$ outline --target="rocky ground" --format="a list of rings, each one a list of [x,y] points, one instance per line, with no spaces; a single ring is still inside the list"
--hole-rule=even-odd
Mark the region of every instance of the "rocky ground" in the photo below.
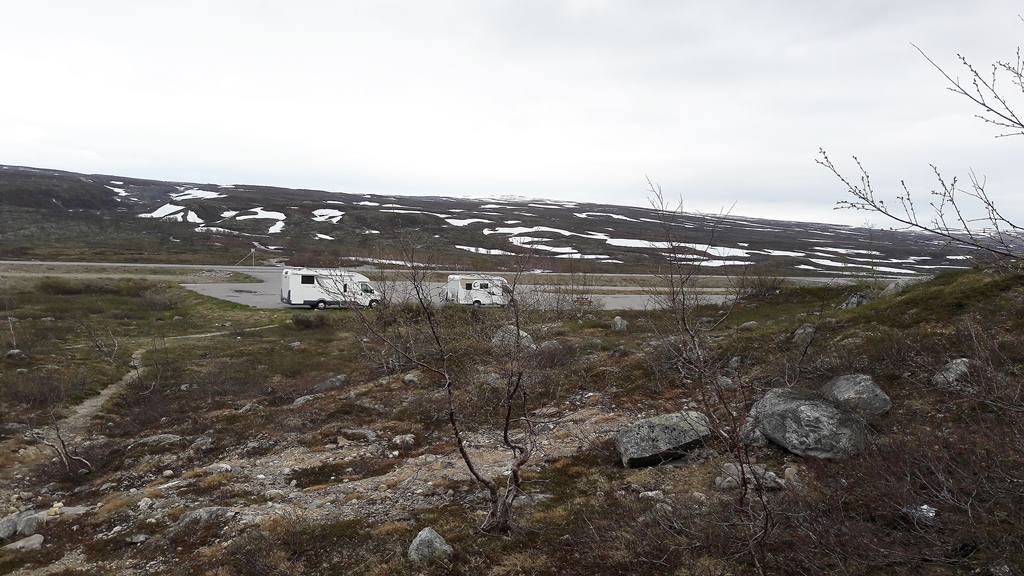
[[[215,434],[190,437],[167,433],[142,438],[128,446],[124,471],[106,476],[102,484],[84,483],[69,493],[52,484],[39,488],[37,479],[17,473],[11,486],[0,488],[0,500],[7,506],[0,537],[15,540],[9,546],[19,549],[64,546],[61,536],[67,529],[88,531],[88,539],[132,547],[157,546],[160,541],[214,519],[228,526],[213,546],[225,546],[247,528],[275,517],[302,517],[313,522],[358,518],[380,523],[408,520],[411,511],[456,506],[483,509],[487,493],[472,483],[461,457],[452,448],[426,445],[412,434],[393,434],[368,428],[338,429],[335,441],[311,447],[298,432],[274,437],[255,431],[245,442],[218,451],[220,456],[212,460],[204,455],[216,441]],[[538,434],[530,468],[534,470],[588,448],[594,442],[611,436],[636,416],[617,412],[600,393],[590,393],[569,399],[555,423]],[[20,575],[42,575],[74,570],[96,573],[151,574],[174,564],[171,557],[133,561],[131,552],[115,562],[89,561],[80,549],[65,549],[56,562],[13,572]],[[112,439],[87,432],[87,423],[115,393],[139,373],[135,371],[77,408],[60,426],[64,439],[72,446],[104,445]],[[509,452],[502,447],[499,432],[470,434],[465,441],[480,472],[487,477],[503,476],[510,462]],[[340,476],[351,475],[356,464],[381,461],[394,464],[383,474],[348,480],[325,475],[315,486],[300,486],[301,472],[330,466]],[[53,450],[22,430],[22,439],[31,445],[19,449],[15,463],[26,470],[46,460],[55,460]],[[274,409],[299,411],[315,404],[329,405],[340,393],[331,391],[298,398],[292,406]],[[344,396],[358,396],[378,387],[402,388],[401,378],[389,377],[344,391]],[[239,414],[257,415],[269,409],[254,401],[234,410]],[[527,493],[517,504],[524,507],[548,497],[543,491]],[[233,504],[225,506],[225,493]],[[231,414],[213,414],[213,419]]]

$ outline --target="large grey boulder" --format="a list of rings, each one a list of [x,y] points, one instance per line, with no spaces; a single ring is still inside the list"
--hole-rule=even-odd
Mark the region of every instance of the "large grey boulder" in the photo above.
[[[205,525],[211,522],[224,520],[234,515],[231,509],[227,507],[214,506],[197,509],[190,511],[182,515],[168,533],[170,535],[174,535],[183,530],[192,530]]]
[[[839,461],[860,452],[866,443],[867,435],[866,426],[861,418],[822,399],[788,389],[772,389],[752,407],[747,421],[741,430],[741,440],[749,444],[762,445],[767,441],[771,441],[798,455]]]
[[[785,482],[761,465],[739,464],[730,462],[722,465],[722,475],[716,478],[715,483],[716,487],[723,490],[728,490],[738,488],[745,482],[747,486],[760,491],[777,491],[785,488]]]
[[[1,547],[0,551],[21,551],[34,550],[40,548],[44,540],[44,536],[36,534]]]
[[[0,520],[0,540],[5,540],[14,535],[17,530],[18,518],[18,514],[14,513],[7,516]]]
[[[796,330],[792,337],[791,342],[795,347],[802,348],[806,348],[814,339],[816,331],[815,325],[805,323]]]
[[[509,351],[515,348],[517,340],[517,333],[519,345],[524,351],[535,351],[537,347],[530,335],[523,331],[517,330],[515,326],[511,325],[507,325],[498,329],[492,339],[491,345],[495,348],[504,351]]]
[[[420,531],[411,544],[408,551],[408,555],[409,559],[418,562],[428,562],[449,557],[453,554],[453,549],[432,527],[426,527]]]
[[[624,331],[628,329],[629,323],[621,318],[620,316],[616,316],[611,323],[611,327],[613,331]]]
[[[627,468],[655,465],[679,456],[689,449],[703,444],[703,440],[711,434],[709,419],[704,414],[690,411],[662,415],[642,420],[620,430],[616,438],[616,445],[623,464]]]
[[[17,534],[23,536],[30,536],[36,534],[45,524],[51,517],[45,512],[27,512],[19,516],[17,523]]]
[[[848,374],[835,377],[827,382],[820,390],[821,394],[827,399],[837,404],[845,407],[867,418],[879,416],[889,411],[892,406],[891,400],[885,392],[881,390],[870,376],[862,374]]]
[[[910,286],[921,282],[927,280],[927,278],[900,278],[891,283],[880,293],[880,297],[887,297],[896,295],[900,293]]]
[[[314,393],[322,393],[340,388],[346,384],[348,377],[346,374],[338,374],[327,379],[314,387],[312,391]]]
[[[859,292],[850,296],[838,309],[842,310],[854,308],[862,306],[868,303],[870,301],[866,293]]]
[[[323,397],[323,394],[318,393],[299,397],[295,399],[292,405],[296,407],[301,406],[318,399]]]
[[[962,381],[969,373],[971,362],[970,358],[958,358],[950,361],[936,374],[933,377],[931,381],[932,385],[942,389],[951,390],[960,390],[968,387]]]
[[[180,436],[172,434],[160,434],[144,438],[130,445],[126,451],[126,455],[130,457],[134,457],[146,454],[152,454],[164,452],[174,449],[179,449],[184,447],[186,442],[184,438]]]
[[[21,362],[27,360],[28,356],[22,351],[18,349],[12,349],[5,353],[4,358],[11,361],[17,362]]]

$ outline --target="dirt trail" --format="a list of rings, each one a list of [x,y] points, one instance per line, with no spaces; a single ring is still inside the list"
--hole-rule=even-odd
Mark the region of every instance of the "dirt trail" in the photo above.
[[[141,378],[145,370],[142,364],[142,357],[147,349],[138,349],[132,355],[131,367],[132,371],[128,372],[121,380],[104,388],[99,395],[89,398],[74,408],[74,413],[61,423],[61,433],[68,439],[75,439],[81,437],[86,429],[90,420],[113,395],[121,391],[135,378]]]
[[[141,348],[132,353],[131,370],[121,380],[104,388],[99,395],[90,398],[73,408],[73,414],[60,423],[60,430],[65,439],[79,439],[84,436],[91,419],[111,397],[123,390],[134,378],[141,378],[146,369],[142,363],[142,357],[147,352],[147,348]],[[169,337],[164,340],[179,340],[203,338],[231,334],[237,331],[220,331],[216,332]],[[246,328],[239,331],[253,331],[276,327],[276,324],[251,328]]]

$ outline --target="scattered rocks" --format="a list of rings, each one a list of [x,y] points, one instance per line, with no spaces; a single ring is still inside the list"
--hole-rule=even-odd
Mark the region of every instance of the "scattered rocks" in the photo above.
[[[189,450],[195,453],[201,453],[206,452],[212,449],[214,445],[214,441],[212,437],[203,435],[205,436],[199,436],[190,446]],[[166,471],[165,470],[164,475],[167,478]]]
[[[821,394],[827,399],[837,404],[844,406],[865,417],[876,417],[888,412],[893,405],[887,394],[881,390],[870,376],[862,374],[848,374],[835,377],[827,382],[820,390]]]
[[[254,402],[250,402],[238,410],[238,413],[243,414],[253,413],[256,414],[260,414],[265,412],[267,409],[258,403]]]
[[[616,446],[624,466],[630,468],[659,464],[681,455],[690,449],[703,444],[703,440],[710,435],[710,425],[706,416],[698,412],[686,412],[667,414],[642,420],[620,430],[616,438]]]
[[[227,518],[234,514],[229,507],[212,506],[190,511],[181,516],[177,522],[167,534],[172,535],[183,529],[189,528],[193,528],[204,525],[210,522]]]
[[[415,443],[415,436],[412,434],[405,434],[403,435],[398,435],[391,439],[391,443],[393,446],[400,447],[404,447],[413,446]]]
[[[622,358],[630,356],[633,353],[630,349],[624,346],[617,346],[609,355],[614,358]]]
[[[315,386],[312,390],[315,393],[321,393],[341,388],[347,381],[349,377],[345,374],[339,374],[329,378]]]
[[[734,390],[736,387],[732,379],[726,376],[718,376],[715,383],[715,387],[720,390]]]
[[[341,430],[341,434],[343,434],[345,438],[350,439],[355,438],[370,441],[376,440],[379,435],[375,431],[363,428],[353,428],[351,429],[347,429]]]
[[[429,562],[450,557],[453,553],[453,549],[432,527],[426,527],[421,530],[415,538],[409,548],[408,553],[409,559],[415,562]]]

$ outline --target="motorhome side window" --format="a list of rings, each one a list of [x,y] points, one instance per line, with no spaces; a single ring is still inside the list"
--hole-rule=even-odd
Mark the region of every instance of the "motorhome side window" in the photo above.
[[[489,287],[489,283],[485,282],[481,282],[480,285],[480,289],[488,289]]]
[[[308,285],[306,284],[311,285],[315,283],[315,277],[312,275],[302,275],[301,278],[301,284]]]
[[[466,290],[472,290],[473,288],[473,287],[472,283],[466,283]]]

